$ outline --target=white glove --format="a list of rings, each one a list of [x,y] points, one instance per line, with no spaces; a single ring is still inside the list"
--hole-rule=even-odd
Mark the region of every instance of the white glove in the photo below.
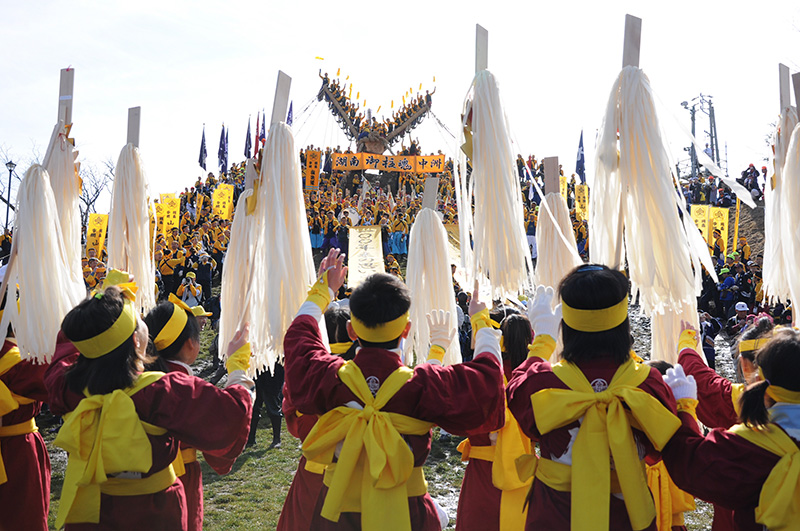
[[[555,296],[553,288],[539,285],[532,300],[529,300],[527,311],[528,316],[535,335],[548,335],[554,339],[558,339],[558,333],[562,317],[561,304],[558,304],[555,309],[551,309],[553,300]]]
[[[697,385],[693,375],[686,376],[683,368],[680,364],[676,364],[673,369],[668,369],[663,379],[671,389],[676,400],[684,398],[697,399]]]
[[[443,310],[434,310],[426,315],[429,327],[429,331],[430,343],[447,350],[455,337],[456,330],[451,323],[451,313]]]
[[[253,389],[255,384],[253,380],[248,377],[244,370],[238,369],[229,373],[225,388],[227,388],[233,385],[241,385],[249,390]]]

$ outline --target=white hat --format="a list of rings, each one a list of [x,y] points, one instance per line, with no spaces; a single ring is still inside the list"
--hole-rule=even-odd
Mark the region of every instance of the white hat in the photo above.
[[[748,306],[746,302],[737,302],[735,306],[735,310],[738,311],[747,311],[749,310]]]

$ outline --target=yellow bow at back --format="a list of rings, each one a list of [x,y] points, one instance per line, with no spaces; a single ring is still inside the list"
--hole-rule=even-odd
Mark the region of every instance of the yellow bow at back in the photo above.
[[[608,529],[611,474],[609,463],[613,461],[633,530],[645,529],[655,519],[655,509],[646,481],[644,467],[639,457],[628,414],[632,415],[636,427],[641,429],[659,451],[679,428],[681,421],[655,398],[637,387],[647,378],[650,368],[630,360],[619,367],[606,390],[595,393],[587,378],[576,365],[566,361],[553,365],[553,373],[571,389],[544,389],[531,396],[538,431],[544,434],[584,417],[572,449],[571,486],[571,529],[579,531]]]
[[[800,449],[784,431],[774,424],[770,424],[763,429],[751,429],[741,423],[732,427],[729,431],[744,438],[754,444],[781,457],[770,473],[761,490],[758,506],[755,511],[756,521],[772,531],[795,529],[800,519]]]
[[[69,456],[55,528],[60,529],[66,523],[99,523],[101,485],[109,479],[108,475],[123,472],[147,473],[152,466],[152,449],[147,434],[145,425],[139,418],[131,396],[143,388],[161,378],[165,374],[160,372],[144,372],[132,387],[103,395],[87,395],[73,411],[64,415],[64,423],[53,443],[68,452]],[[166,430],[156,428],[155,434],[164,434]]]
[[[303,453],[309,461],[329,466],[326,473],[331,475],[329,488],[321,513],[324,518],[336,522],[344,509],[361,510],[362,529],[382,529],[386,531],[410,531],[411,527],[408,506],[408,494],[407,484],[414,468],[414,455],[401,434],[422,435],[432,429],[432,424],[400,414],[380,411],[412,376],[414,371],[406,367],[400,367],[387,378],[374,398],[361,371],[355,363],[347,362],[339,369],[338,376],[364,405],[363,410],[340,406],[322,415],[303,443]],[[345,498],[360,490],[358,507],[348,507]],[[337,462],[333,465],[334,451],[341,440],[343,444]]]

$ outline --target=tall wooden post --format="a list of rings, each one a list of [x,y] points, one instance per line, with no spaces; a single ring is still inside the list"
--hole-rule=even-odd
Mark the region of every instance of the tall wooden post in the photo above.
[[[66,127],[72,124],[72,111],[73,99],[74,77],[75,70],[71,67],[66,69],[61,69],[60,80],[58,115],[58,120],[63,122]]]
[[[559,168],[558,157],[547,157],[543,159],[545,178],[545,194],[555,193],[559,195],[560,191]]]
[[[639,63],[642,19],[636,17],[627,13],[625,21],[623,56],[623,68],[627,66],[633,66],[638,67]]]
[[[289,102],[289,97],[291,82],[291,77],[286,74],[282,71],[279,71],[274,100],[272,114],[270,125],[276,123],[286,121]]]
[[[439,178],[436,177],[425,178],[423,197],[422,204],[422,208],[429,208],[435,211],[437,210]]]
[[[475,73],[488,69],[488,30],[476,23],[476,44],[475,67]]]
[[[127,139],[127,143],[132,143],[135,147],[139,148],[140,130],[141,107],[128,108],[128,120]]]
[[[779,84],[780,112],[791,106],[790,70],[788,66],[779,63]]]

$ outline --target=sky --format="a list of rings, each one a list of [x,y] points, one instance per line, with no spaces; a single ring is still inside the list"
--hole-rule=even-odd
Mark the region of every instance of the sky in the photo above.
[[[319,69],[334,77],[339,68],[366,106],[385,116],[409,88],[434,91],[433,114],[411,133],[427,152],[455,153],[457,142],[447,130],[458,135],[461,108],[474,74],[475,23],[489,30],[489,68],[497,78],[517,152],[538,157],[558,156],[566,171],[573,172],[580,134],[583,130],[588,172],[593,171],[594,141],[611,88],[621,68],[625,13],[643,18],[640,62],[663,106],[662,122],[689,125],[689,113],[679,105],[702,94],[713,96],[721,151],[733,176],[750,164],[766,165],[770,150],[766,140],[779,113],[778,62],[800,71],[800,3],[787,1],[749,3],[716,1],[494,2],[264,2],[185,0],[125,2],[70,1],[4,2],[0,8],[2,64],[0,83],[0,163],[14,160],[19,178],[32,163],[42,158],[57,115],[60,68],[75,68],[73,130],[82,165],[102,168],[106,160],[115,163],[126,141],[128,107],[141,106],[140,150],[153,194],[189,188],[203,172],[198,163],[201,134],[205,125],[209,170],[215,170],[221,126],[229,127],[229,161],[243,161],[248,118],[254,131],[257,112],[263,109],[270,116],[278,70],[292,76],[291,95],[296,145],[349,145],[327,108],[314,99],[320,84]],[[674,157],[685,158],[683,138],[670,136]],[[708,125],[698,113],[697,139],[704,145]]]

